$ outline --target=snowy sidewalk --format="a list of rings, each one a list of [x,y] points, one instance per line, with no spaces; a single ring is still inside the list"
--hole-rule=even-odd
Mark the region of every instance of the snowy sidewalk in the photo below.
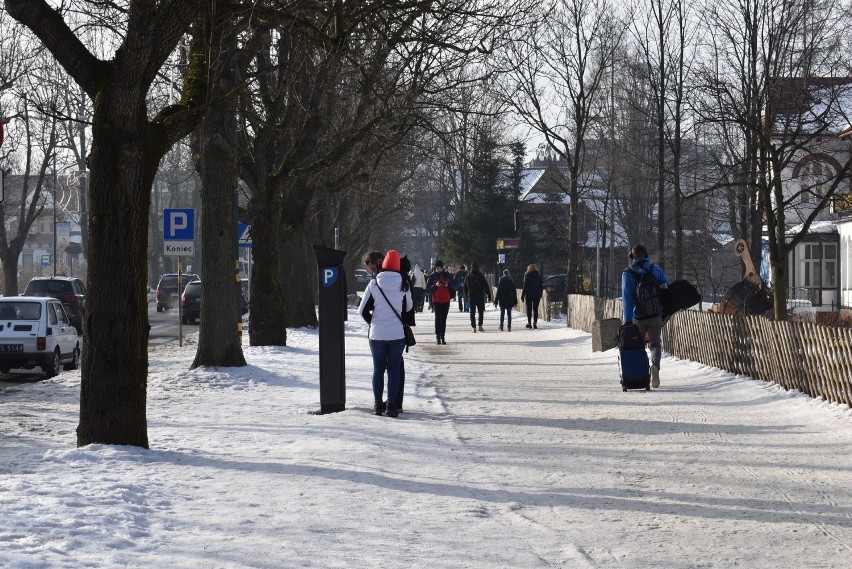
[[[246,348],[247,368],[188,371],[195,345],[159,347],[151,352],[148,406],[150,451],[125,447],[74,447],[79,391],[79,371],[34,384],[0,387],[0,567],[264,567],[507,568],[534,567],[850,567],[852,547],[852,411],[689,362],[663,359],[660,390],[622,393],[614,351],[593,354],[589,335],[549,323],[528,331],[517,317],[511,333],[497,331],[498,311],[487,311],[484,333],[471,333],[467,314],[450,311],[446,346],[435,346],[430,312],[418,314],[418,343],[407,356],[406,412],[396,419],[372,416],[371,367],[364,323],[351,311],[347,329],[347,411],[323,416],[309,414],[319,407],[316,330],[289,330],[288,348]]]

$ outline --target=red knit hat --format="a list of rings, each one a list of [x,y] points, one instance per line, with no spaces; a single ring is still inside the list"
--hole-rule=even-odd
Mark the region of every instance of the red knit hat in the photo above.
[[[382,266],[382,270],[400,271],[400,258],[399,254],[396,250],[390,249],[386,254]]]

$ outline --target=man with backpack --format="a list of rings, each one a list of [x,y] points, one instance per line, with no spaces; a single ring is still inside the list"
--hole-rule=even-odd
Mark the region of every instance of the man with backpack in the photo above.
[[[669,281],[662,268],[650,262],[647,249],[641,243],[632,247],[629,256],[631,263],[622,275],[622,295],[625,325],[634,321],[643,337],[647,334],[649,346],[651,350],[651,369],[652,387],[658,388],[660,384],[659,376],[661,355],[662,301],[660,289],[668,287]]]

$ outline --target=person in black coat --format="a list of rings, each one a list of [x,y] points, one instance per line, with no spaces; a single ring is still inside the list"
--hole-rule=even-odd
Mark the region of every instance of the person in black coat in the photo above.
[[[471,267],[471,272],[467,274],[464,284],[465,292],[469,302],[470,320],[474,334],[477,330],[477,314],[478,316],[478,327],[479,331],[484,331],[483,322],[486,295],[490,303],[492,297],[491,288],[484,275],[480,271],[478,263],[474,262]]]
[[[530,264],[525,272],[521,300],[525,302],[526,307],[527,321],[526,328],[537,328],[537,321],[540,301],[543,295],[543,280],[541,274],[534,264]]]
[[[507,330],[511,332],[512,310],[517,304],[517,293],[515,284],[508,269],[504,269],[503,275],[499,280],[494,302],[494,304],[500,306],[500,326],[499,328],[502,332],[504,328],[504,316],[507,316]]]

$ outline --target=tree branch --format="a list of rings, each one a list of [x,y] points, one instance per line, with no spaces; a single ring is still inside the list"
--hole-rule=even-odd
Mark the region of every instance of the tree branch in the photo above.
[[[111,64],[100,60],[90,53],[83,44],[74,34],[65,22],[59,12],[51,8],[45,0],[5,0],[5,7],[10,15],[33,32],[42,42],[74,80],[94,99],[100,87],[102,78]]]

